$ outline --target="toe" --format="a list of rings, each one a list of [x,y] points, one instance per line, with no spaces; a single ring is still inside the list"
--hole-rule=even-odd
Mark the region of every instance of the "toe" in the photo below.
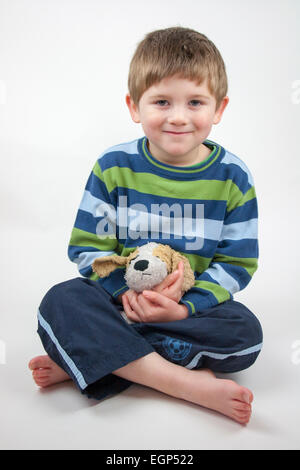
[[[36,358],[35,358],[29,361],[31,362],[28,363],[28,367],[31,371],[32,370],[35,368],[36,362]]]
[[[249,404],[251,404],[253,400],[253,395],[251,391],[249,389],[245,388],[244,387],[243,397],[243,401],[244,401]]]
[[[233,418],[237,421],[242,424],[245,424],[249,422],[251,415],[251,413],[248,413],[236,412],[233,414]]]
[[[245,387],[239,386],[238,387],[235,391],[235,393],[233,397],[232,398],[238,401],[249,404],[249,405],[252,403],[253,399],[253,395],[251,391]]]
[[[35,369],[37,370],[33,370],[32,374],[34,378],[34,379],[38,379],[46,377],[49,377],[49,374],[47,369]]]
[[[36,380],[37,383],[44,383],[49,381],[49,377],[37,377]]]
[[[251,405],[247,404],[249,403],[242,402],[238,400],[233,400],[233,402],[232,404],[235,411],[246,412],[250,412],[251,410]]]
[[[49,386],[49,379],[43,379],[45,380],[39,379],[41,380],[36,381],[36,383],[40,388],[44,388],[48,386]]]
[[[32,370],[40,368],[50,367],[51,363],[49,356],[45,355],[43,356],[38,356],[34,358],[29,362],[28,367]]]

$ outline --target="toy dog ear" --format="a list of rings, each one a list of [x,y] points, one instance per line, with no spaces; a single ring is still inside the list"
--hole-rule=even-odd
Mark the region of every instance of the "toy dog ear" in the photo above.
[[[131,253],[127,256],[112,255],[98,258],[93,262],[92,267],[93,271],[101,278],[103,278],[107,276],[116,269],[120,266],[127,266],[130,262],[133,259],[139,254],[137,249]]]
[[[195,282],[194,272],[193,271],[191,267],[188,259],[183,255],[174,250],[171,251],[173,251],[172,256],[172,271],[170,272],[174,272],[177,268],[180,261],[183,261],[184,265],[184,277],[182,289],[185,292],[189,290],[190,288],[194,286]]]
[[[115,255],[109,255],[111,256],[106,256],[101,258],[97,258],[93,263],[92,266],[93,272],[95,272],[101,278],[103,278],[107,276],[116,269],[120,266],[125,266],[127,262],[128,257]]]
[[[182,289],[185,292],[194,286],[195,280],[194,273],[190,265],[189,260],[185,256],[171,248],[170,246],[166,245],[159,244],[153,252],[154,256],[159,256],[161,260],[165,262],[167,266],[167,270],[169,274],[176,270],[180,261],[183,261],[184,265],[184,279]]]

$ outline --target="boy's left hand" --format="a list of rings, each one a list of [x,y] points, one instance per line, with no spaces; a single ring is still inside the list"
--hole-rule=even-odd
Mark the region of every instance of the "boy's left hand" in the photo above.
[[[125,294],[122,299],[123,305],[126,314],[129,319],[135,322],[164,322],[180,320],[188,317],[188,310],[186,306],[178,303],[162,294],[154,291],[145,291],[140,294],[135,293],[129,299]]]

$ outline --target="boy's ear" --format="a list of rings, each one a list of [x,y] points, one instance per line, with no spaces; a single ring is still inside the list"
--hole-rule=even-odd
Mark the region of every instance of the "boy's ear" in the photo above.
[[[126,97],[126,103],[133,121],[136,123],[140,123],[141,122],[140,120],[138,107],[134,102],[129,94],[127,94]]]
[[[218,108],[215,112],[215,114],[213,124],[217,124],[220,122],[224,111],[227,106],[229,101],[229,97],[227,96],[225,96],[221,102]]]

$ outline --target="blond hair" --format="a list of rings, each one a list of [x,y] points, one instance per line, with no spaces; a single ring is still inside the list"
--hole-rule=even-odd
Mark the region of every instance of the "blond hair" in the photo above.
[[[216,107],[218,108],[222,100],[227,94],[228,85],[226,71],[224,62],[220,53],[214,44],[204,35],[194,30],[181,27],[172,27],[166,29],[158,30],[148,33],[145,37],[138,45],[130,64],[128,80],[128,88],[131,98],[137,105],[142,95],[149,87],[167,77],[178,75],[182,78],[187,78],[200,84],[207,78],[208,88],[210,92],[216,99]]]

